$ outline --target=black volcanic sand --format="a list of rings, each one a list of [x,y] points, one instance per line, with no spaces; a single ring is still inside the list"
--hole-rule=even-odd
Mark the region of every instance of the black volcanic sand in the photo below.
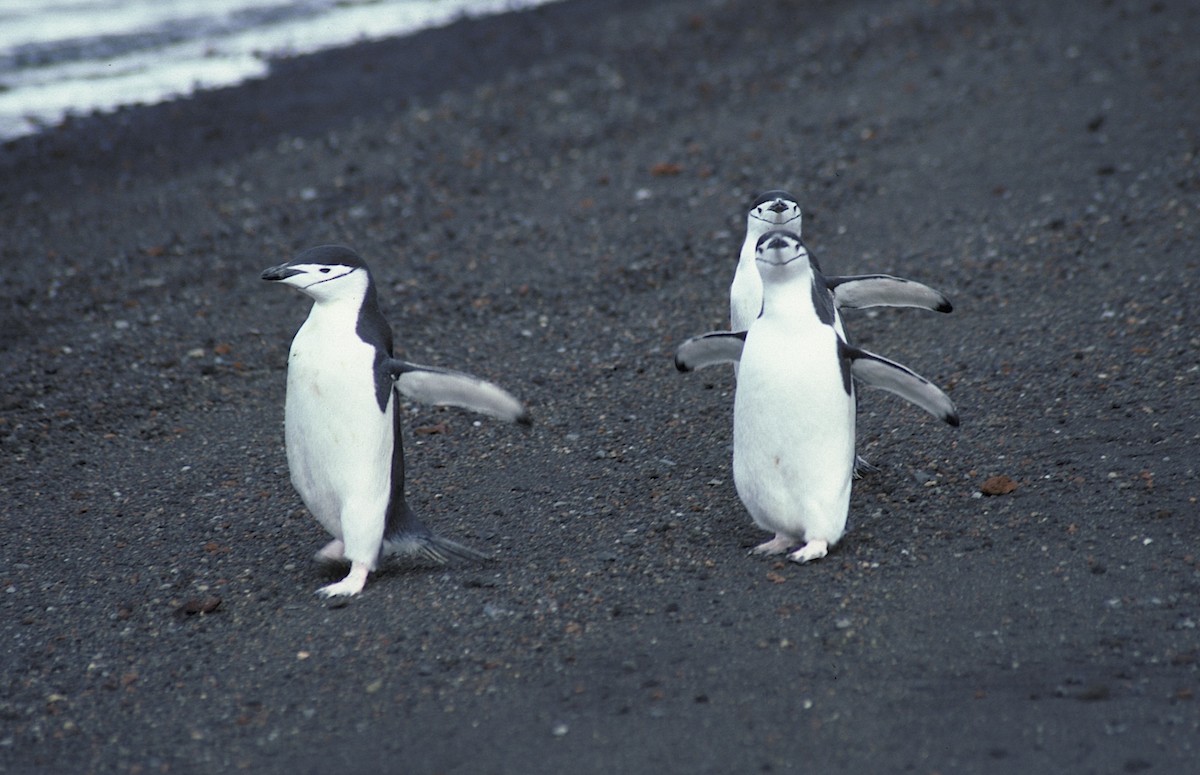
[[[825,2],[569,0],[559,5],[281,63],[269,79],[173,104],[78,120],[0,150],[0,505],[5,535],[0,555],[0,772],[588,772],[1189,772],[1200,749],[1200,577],[1197,480],[1200,211],[1200,10],[1195,2]],[[805,238],[830,273],[888,272],[923,280],[954,298],[953,315],[899,309],[846,315],[856,343],[906,363],[948,389],[964,420],[955,431],[886,393],[867,393],[860,404],[860,451],[880,468],[856,483],[849,533],[828,557],[807,567],[745,553],[764,538],[736,499],[730,471],[732,375],[724,368],[683,376],[671,366],[674,345],[727,320],[727,294],[749,200],[769,187],[789,187],[805,206]],[[331,578],[309,559],[326,538],[288,485],[281,430],[287,344],[308,310],[303,297],[259,280],[260,270],[321,242],[350,243],[373,264],[384,308],[407,358],[494,378],[529,401],[538,423],[528,431],[455,410],[407,407],[411,502],[440,533],[493,554],[487,566],[387,565],[349,605],[330,608],[312,593]]]

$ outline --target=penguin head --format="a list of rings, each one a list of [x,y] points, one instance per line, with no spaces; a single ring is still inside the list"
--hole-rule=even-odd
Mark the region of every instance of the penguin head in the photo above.
[[[787,229],[797,234],[801,232],[802,215],[801,210],[794,196],[783,190],[773,190],[760,195],[753,204],[748,214],[748,229],[758,231],[760,234],[771,229]]]
[[[764,280],[780,280],[793,276],[799,277],[810,274],[811,269],[809,253],[797,233],[785,230],[771,230],[760,237],[756,246],[756,264]]]
[[[365,262],[352,250],[346,247],[334,245],[326,245],[312,248],[302,252],[290,262],[266,269],[261,276],[263,280],[287,284],[319,302],[349,301],[355,303],[360,303],[371,285],[370,272]]]

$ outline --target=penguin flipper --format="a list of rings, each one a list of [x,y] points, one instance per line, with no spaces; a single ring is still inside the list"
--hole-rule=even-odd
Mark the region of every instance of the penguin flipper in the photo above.
[[[471,375],[444,369],[410,363],[399,359],[391,359],[388,363],[388,369],[397,388],[408,398],[422,403],[461,407],[506,421],[529,425],[532,421],[526,408],[517,398],[495,384]]]
[[[833,293],[836,304],[839,308],[856,309],[879,306],[912,307],[948,313],[953,309],[951,302],[944,294],[919,282],[882,274],[854,276],[838,276],[826,278],[827,285]]]
[[[882,389],[893,393],[916,405],[952,426],[959,426],[959,419],[955,406],[949,397],[941,390],[926,379],[900,364],[864,350],[843,343],[841,345],[845,356],[851,360],[851,375],[865,386]]]
[[[688,339],[677,348],[675,355],[675,367],[682,372],[688,372],[711,365],[730,362],[737,363],[740,359],[745,342],[747,331],[734,332],[718,331],[704,334]]]

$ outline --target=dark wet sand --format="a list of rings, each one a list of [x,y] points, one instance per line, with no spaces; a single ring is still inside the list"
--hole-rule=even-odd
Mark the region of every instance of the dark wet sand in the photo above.
[[[1200,7],[1195,3],[873,2],[569,2],[280,64],[272,78],[186,101],[84,120],[0,150],[0,643],[0,772],[571,772],[1181,773],[1195,767],[1200,739],[1200,579],[1197,483],[1200,209]],[[880,469],[856,483],[848,535],[828,557],[807,567],[745,555],[763,537],[739,504],[730,477],[732,379],[725,369],[678,375],[670,354],[684,337],[722,326],[746,205],[762,189],[787,186],[805,206],[805,238],[829,273],[889,272],[925,281],[954,298],[953,315],[893,310],[845,315],[856,343],[905,363],[947,388],[963,416],[957,431],[884,393],[860,401],[860,451]],[[303,298],[259,281],[260,271],[315,243],[350,243],[370,262],[405,357],[489,376],[527,399],[538,421],[530,432],[452,410],[413,406],[407,412],[410,502],[437,531],[496,556],[486,567],[389,564],[349,606],[328,609],[312,592],[330,578],[309,560],[325,539],[288,484],[281,429],[287,343],[307,311]],[[994,475],[1017,482],[1009,494],[980,495]]]

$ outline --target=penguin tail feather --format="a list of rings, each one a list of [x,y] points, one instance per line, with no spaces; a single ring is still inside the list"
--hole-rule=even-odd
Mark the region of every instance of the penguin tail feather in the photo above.
[[[491,559],[488,555],[456,542],[430,533],[431,534],[410,534],[386,540],[382,552],[384,556],[398,556],[421,557],[440,564],[446,564],[455,560],[474,562],[484,562]]]

